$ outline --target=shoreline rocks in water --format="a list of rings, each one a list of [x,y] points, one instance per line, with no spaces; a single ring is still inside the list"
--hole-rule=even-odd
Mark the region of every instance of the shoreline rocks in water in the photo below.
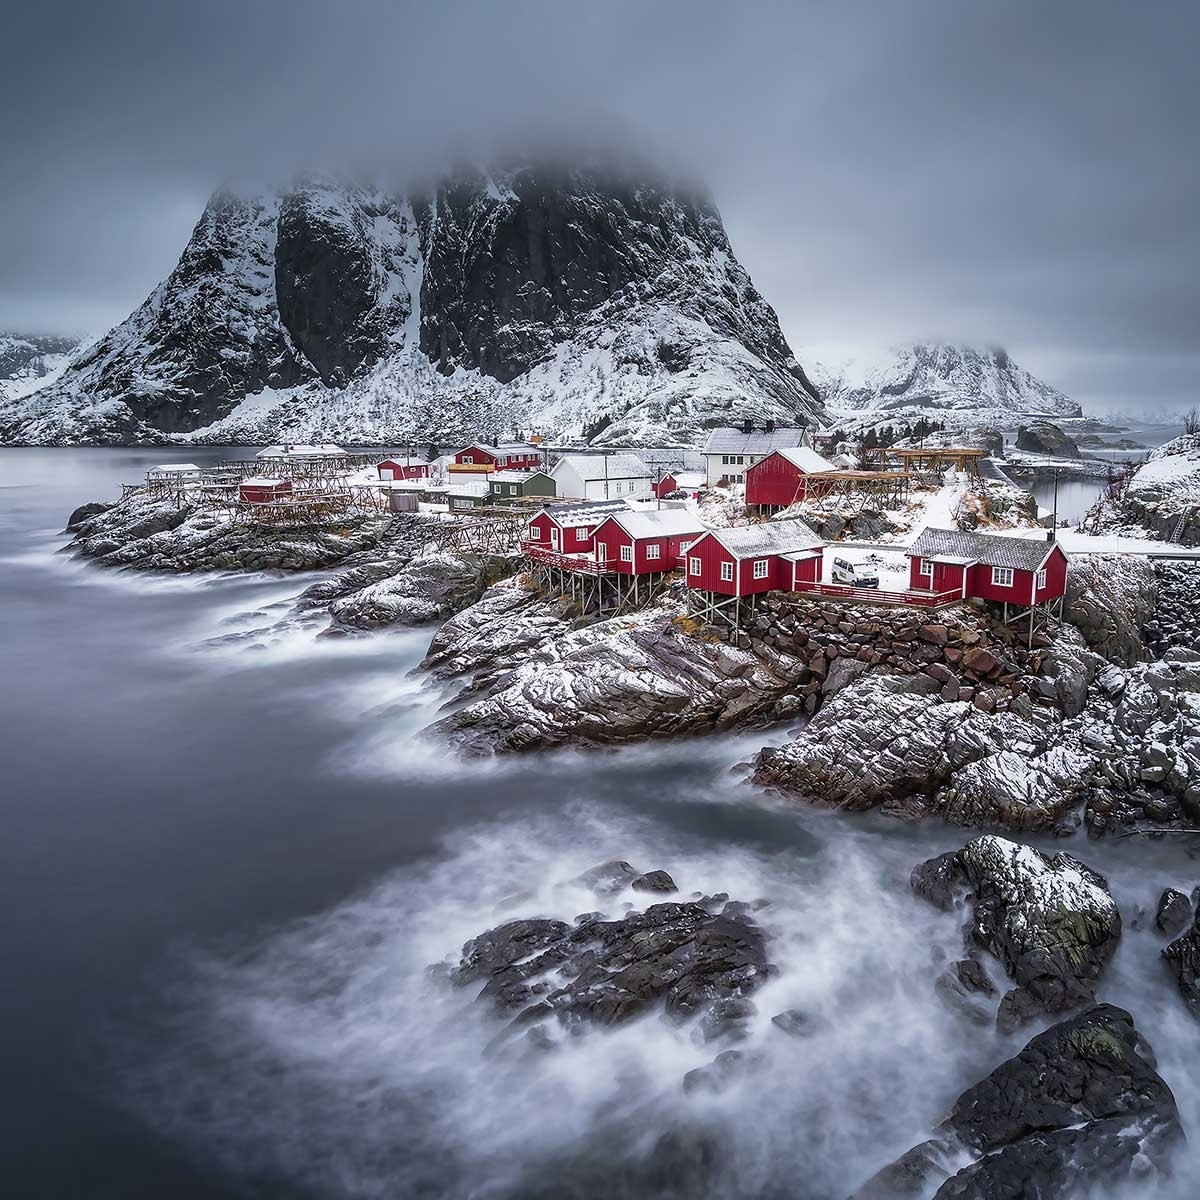
[[[1174,1095],[1155,1069],[1153,1055],[1127,1011],[1100,1004],[1037,1035],[1022,1050],[961,1095],[931,1137],[883,1169],[853,1194],[852,1200],[917,1200],[933,1193],[935,1200],[993,1200],[999,1197],[1053,1197],[1058,1200],[1089,1197],[1128,1181],[1144,1187],[1156,1176],[1169,1175],[1172,1152],[1184,1139]]]
[[[916,866],[911,877],[914,892],[947,911],[969,898],[973,917],[965,932],[966,948],[986,951],[997,958],[1016,985],[1001,998],[996,1020],[1001,1031],[1010,1032],[1040,1012],[1059,1013],[1094,1000],[1094,986],[1116,948],[1122,926],[1120,913],[1104,878],[1068,854],[1045,855],[1035,849],[987,834],[961,848]],[[957,978],[940,981],[942,994],[987,991],[976,983],[978,973],[959,971]]]
[[[674,1022],[695,1022],[695,1036],[705,1043],[737,1037],[744,1021],[754,1010],[749,997],[768,977],[765,932],[748,914],[748,906],[720,897],[703,897],[694,901],[660,901],[612,920],[599,912],[582,914],[572,926],[561,920],[536,917],[508,921],[466,942],[456,965],[431,968],[459,987],[483,983],[477,998],[509,1020],[503,1038],[524,1034],[529,1044],[552,1049],[556,1033],[623,1023],[657,1009]],[[606,902],[650,879],[659,891],[675,885],[665,870],[640,874],[623,861],[603,864],[576,881]]]

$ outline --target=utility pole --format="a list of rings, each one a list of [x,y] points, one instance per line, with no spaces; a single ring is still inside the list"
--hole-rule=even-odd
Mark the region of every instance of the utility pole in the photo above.
[[[1051,529],[1049,537],[1049,542],[1055,542],[1057,536],[1058,514],[1057,510],[1058,496],[1059,468],[1055,467],[1054,472],[1053,507],[1053,513]]]

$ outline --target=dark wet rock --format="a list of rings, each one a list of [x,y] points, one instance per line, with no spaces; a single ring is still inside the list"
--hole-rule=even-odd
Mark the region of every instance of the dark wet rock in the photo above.
[[[734,1033],[754,1012],[748,998],[768,976],[764,932],[748,918],[732,919],[692,903],[661,902],[614,920],[593,920],[576,926],[540,918],[508,922],[468,942],[449,978],[459,985],[485,979],[480,997],[521,1028],[552,1018],[563,1027],[618,1024],[660,1007],[671,1019],[682,1022],[700,1018],[698,1028],[706,1038]],[[626,863],[603,864],[594,877],[600,884],[625,877]]]
[[[90,502],[77,507],[71,514],[66,525],[66,531],[74,531],[79,526],[91,518],[108,511],[114,505],[98,502]]]
[[[944,908],[957,894],[970,898],[973,919],[967,930],[968,943],[995,955],[1016,986],[1002,999],[997,1019],[1002,1029],[1012,1030],[1039,1012],[1060,1013],[1092,1000],[1096,981],[1114,951],[1121,932],[1121,917],[1104,878],[1076,859],[1063,853],[1051,856],[995,836],[983,836],[953,854],[940,856],[918,867],[913,876],[913,889]]]
[[[990,1024],[995,1019],[991,1007],[980,999],[980,996],[990,998],[996,996],[996,989],[981,963],[977,959],[965,958],[952,963],[937,977],[935,988],[939,996],[948,1006],[976,1024]]]
[[[683,1090],[688,1093],[697,1092],[721,1093],[746,1074],[747,1069],[756,1061],[756,1056],[744,1051],[736,1050],[727,1050],[717,1055],[713,1062],[705,1066],[688,1071],[683,1079]]]
[[[1169,944],[1162,952],[1165,961],[1176,981],[1184,1001],[1193,1016],[1200,1021],[1200,910],[1189,931]]]
[[[1176,937],[1186,929],[1192,918],[1192,905],[1187,895],[1175,889],[1168,888],[1163,891],[1158,901],[1155,918],[1156,927],[1164,934],[1172,938]]]
[[[1016,445],[1019,450],[1061,458],[1081,458],[1079,447],[1059,426],[1047,421],[1038,421],[1026,426],[1020,426],[1017,432]]]
[[[1065,619],[1080,631],[1089,647],[1113,664],[1130,667],[1145,656],[1143,628],[1155,612],[1159,587],[1154,567],[1148,561],[1125,555],[1072,555],[1068,569],[1064,611]]]
[[[754,1002],[746,997],[736,996],[714,1002],[701,1019],[697,1027],[699,1040],[706,1043],[726,1039],[739,1039],[746,1036],[749,1022],[757,1012]]]
[[[932,1137],[878,1173],[855,1194],[854,1200],[927,1196],[936,1188],[935,1200],[1052,1200],[1079,1200],[1130,1181],[1145,1185],[1153,1176],[1169,1173],[1171,1153],[1183,1138],[1174,1096],[1156,1071],[1152,1054],[1125,1010],[1101,1004],[1050,1028],[960,1096]],[[975,1160],[946,1179],[964,1155]]]
[[[634,891],[670,893],[678,890],[673,878],[665,870],[656,870],[640,875],[633,879],[630,885]]]

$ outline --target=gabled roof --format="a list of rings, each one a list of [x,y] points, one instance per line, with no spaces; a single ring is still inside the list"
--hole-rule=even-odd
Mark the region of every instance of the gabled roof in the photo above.
[[[559,459],[550,474],[556,476],[560,468],[569,467],[583,480],[621,480],[641,478],[650,479],[652,475],[650,469],[638,456],[626,452],[606,455],[565,455]]]
[[[802,521],[795,519],[730,528],[716,529],[708,531],[737,559],[776,554],[781,555],[814,548],[825,545],[824,540]]]
[[[565,504],[547,505],[532,516],[531,521],[544,514],[548,516],[562,528],[578,527],[597,524],[607,516],[615,512],[628,510],[629,506],[624,499],[603,499],[592,501],[581,501]]]
[[[543,471],[523,472],[517,471],[504,470],[492,473],[489,477],[490,483],[523,483],[540,475],[550,479],[549,473]]]
[[[284,479],[269,477],[252,477],[241,480],[241,486],[262,487],[275,487],[290,481]]]
[[[468,451],[475,450],[480,450],[493,457],[498,456],[501,452],[495,447],[483,442],[476,442],[463,447],[453,453],[452,457],[456,457]]]
[[[776,449],[799,447],[805,432],[802,428],[778,428],[769,433],[761,430],[748,433],[734,427],[722,427],[711,431],[703,449],[702,454],[765,455]]]
[[[1029,571],[1037,571],[1055,547],[1046,541],[984,533],[933,528],[925,528],[906,552],[911,556],[923,558],[950,557],[981,563],[988,566],[1005,567]]]
[[[474,442],[454,452],[453,458],[469,450],[481,450],[494,457],[501,456],[526,455],[540,453],[539,447],[523,443],[501,443],[494,445],[482,442]]]
[[[682,509],[633,510],[608,514],[603,520],[612,520],[634,538],[666,537],[705,533],[708,529],[695,514]]]
[[[784,447],[774,451],[805,473],[813,473],[830,471],[835,469],[831,463],[816,451],[808,447],[799,446],[795,447]]]
[[[191,463],[176,463],[172,464],[162,464],[151,468],[152,471],[176,473],[191,472],[197,472],[201,469],[198,465]]]

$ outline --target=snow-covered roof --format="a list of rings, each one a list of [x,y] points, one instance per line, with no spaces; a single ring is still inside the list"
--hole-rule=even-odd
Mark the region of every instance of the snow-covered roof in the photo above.
[[[803,521],[797,519],[720,529],[709,531],[737,559],[767,554],[777,554],[782,555],[825,545],[824,541]]]
[[[694,513],[685,508],[614,512],[604,519],[612,519],[634,538],[664,537],[705,533],[707,528]]]
[[[951,558],[993,566],[1032,571],[1038,570],[1053,548],[1053,544],[1046,541],[966,531],[926,528],[912,544],[907,552],[910,556],[924,558]]]
[[[475,442],[455,452],[455,456],[470,450],[480,450],[494,457],[501,456],[526,455],[531,453],[540,452],[537,446],[524,443],[500,443],[496,445],[480,442]]]
[[[264,487],[276,487],[289,481],[278,478],[261,476],[245,478],[241,482],[243,486]]]
[[[338,445],[330,443],[323,444],[293,444],[269,446],[259,451],[256,457],[260,458],[299,457],[324,457],[341,456],[346,453],[344,449]]]
[[[153,471],[167,473],[199,472],[201,468],[197,465],[192,463],[177,463],[173,464],[165,464],[159,465],[151,469]]]
[[[629,506],[624,499],[603,499],[588,502],[582,501],[570,504],[547,506],[534,515],[536,517],[546,513],[562,528],[577,527],[599,523],[606,516],[614,512],[628,510]]]
[[[626,453],[603,455],[564,455],[554,466],[551,475],[556,477],[560,469],[570,468],[583,480],[652,478],[650,469],[638,456]]]
[[[509,471],[498,471],[491,474],[488,479],[493,483],[523,483],[538,475],[544,475],[549,478],[546,472],[540,471],[529,472]]]
[[[835,469],[832,463],[811,448],[800,446],[779,448],[776,452],[804,472],[811,473],[830,471]]]
[[[737,427],[723,427],[712,430],[702,451],[705,455],[720,454],[753,455],[764,456],[774,450],[798,447],[804,435],[804,429],[790,427],[778,428],[771,432],[760,430],[747,433]]]
[[[490,491],[489,482],[485,479],[469,479],[460,480],[456,479],[443,489],[448,496],[456,496],[461,497],[466,496],[475,498],[487,496]]]
[[[671,475],[680,489],[689,488],[698,488],[706,486],[707,478],[705,472],[677,471],[670,471]]]

